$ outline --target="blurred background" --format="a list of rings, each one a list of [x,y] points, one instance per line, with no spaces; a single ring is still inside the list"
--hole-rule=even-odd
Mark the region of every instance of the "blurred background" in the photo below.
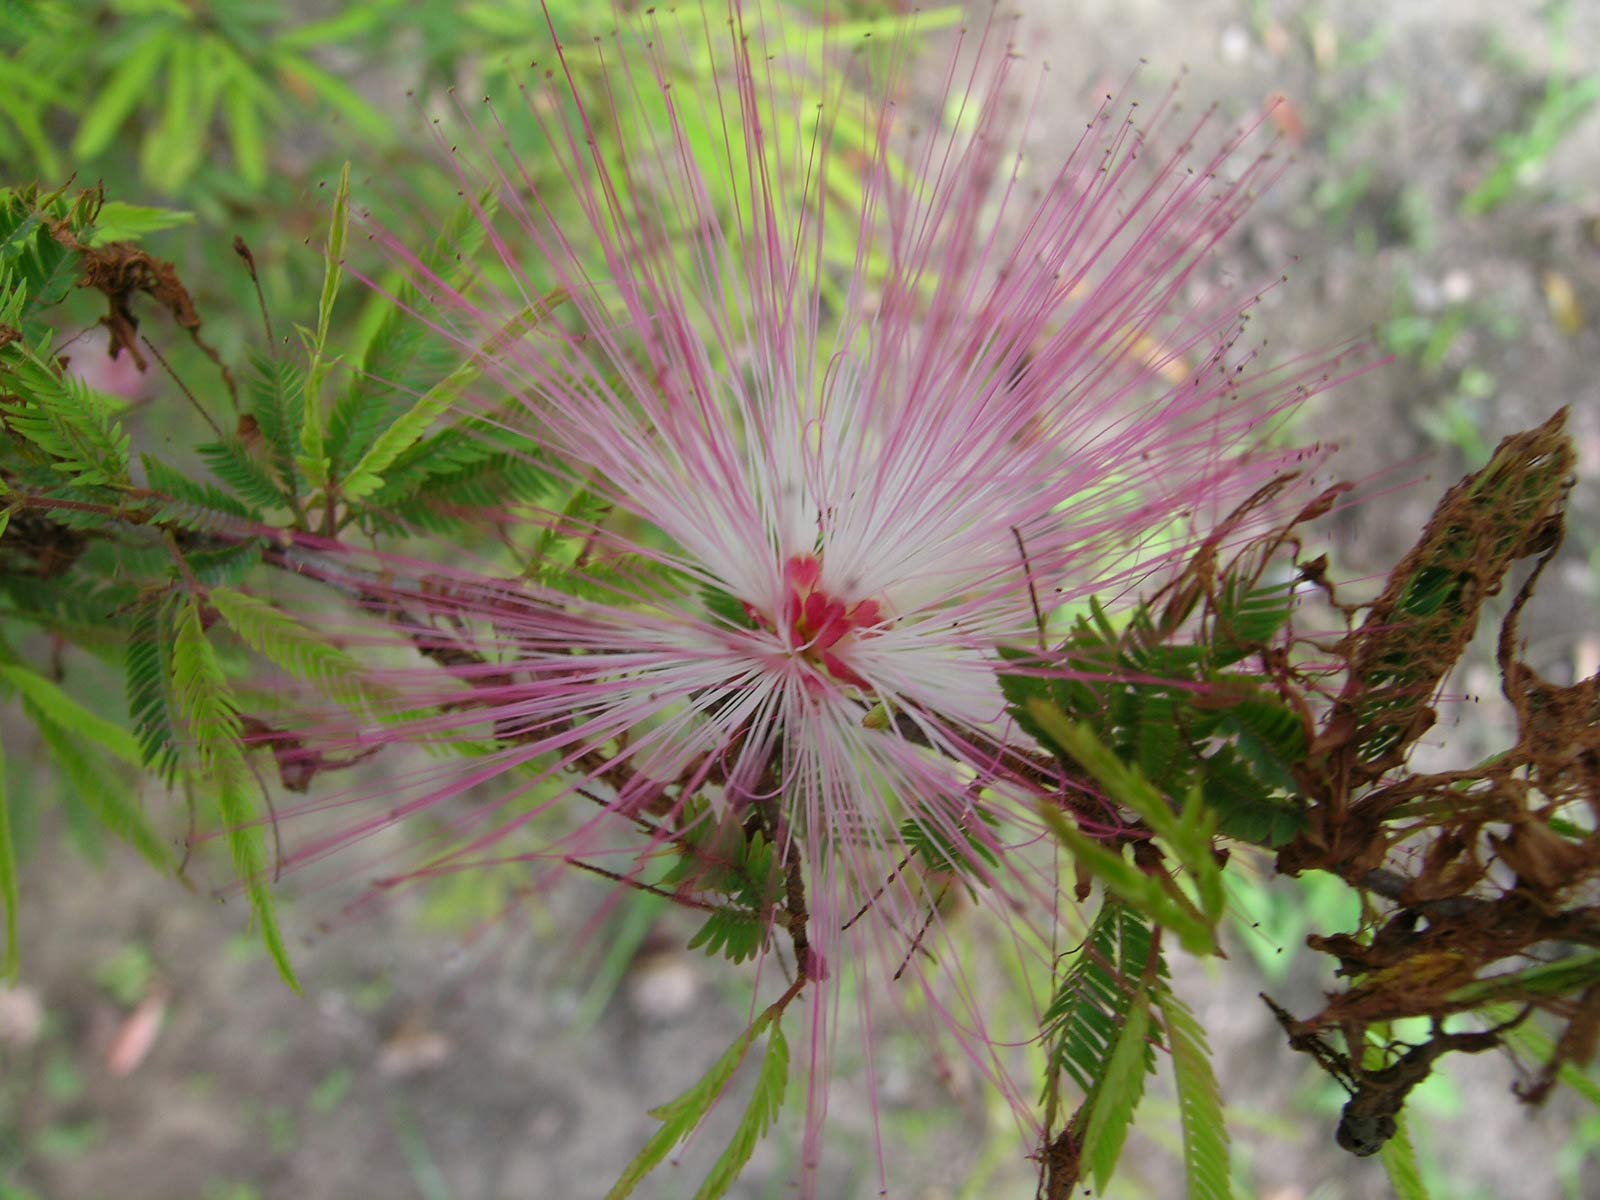
[[[59,767],[6,723],[13,819],[24,854],[23,978],[0,992],[0,1200],[494,1200],[599,1196],[655,1126],[644,1110],[679,1093],[745,1023],[748,996],[731,969],[679,948],[693,927],[641,897],[589,921],[609,892],[578,878],[552,894],[525,895],[519,873],[455,875],[387,906],[318,925],[337,880],[289,879],[283,914],[306,995],[287,991],[246,924],[245,906],[187,892],[75,819]],[[1291,162],[1230,244],[1223,269],[1244,281],[1290,278],[1265,296],[1250,333],[1272,359],[1366,338],[1391,361],[1310,407],[1295,437],[1339,443],[1336,471],[1386,494],[1324,525],[1337,576],[1378,576],[1409,546],[1444,487],[1485,461],[1497,440],[1569,404],[1584,467],[1567,543],[1525,626],[1532,665],[1562,684],[1600,669],[1600,387],[1600,4],[1474,0],[1318,3],[1259,0],[1022,0],[1019,11],[1030,144],[1045,163],[1059,157],[1107,92],[1162,92],[1182,75],[1180,101],[1197,112],[1215,102],[1224,127],[1267,116]],[[0,183],[104,183],[109,199],[179,214],[132,218],[151,253],[175,260],[223,357],[235,359],[259,331],[256,301],[230,247],[236,234],[251,246],[273,312],[286,324],[314,313],[329,183],[350,159],[361,201],[391,215],[446,210],[454,188],[421,130],[423,105],[453,82],[475,95],[546,39],[538,7],[511,0],[261,4],[255,0],[0,0]],[[1336,1150],[1331,1131],[1344,1095],[1285,1042],[1255,997],[1262,988],[1306,1011],[1325,982],[1301,944],[1307,931],[1350,928],[1352,899],[1328,880],[1253,884],[1247,862],[1234,881],[1239,920],[1225,964],[1178,964],[1215,1048],[1236,1145],[1237,1195],[1265,1200],[1344,1200],[1388,1194],[1381,1168]],[[881,1132],[874,1134],[863,1065],[847,1036],[823,1195],[877,1195],[876,1136],[897,1197],[1031,1197],[1033,1175],[1009,1118],[962,1069],[890,1030],[878,1050]],[[1412,1127],[1433,1196],[1446,1200],[1600,1198],[1600,1116],[1563,1096],[1535,1115],[1515,1102],[1507,1063],[1454,1056],[1413,1096]],[[1449,690],[1463,697],[1428,741],[1437,762],[1473,762],[1498,747],[1508,724],[1487,644],[1478,646]],[[1175,1100],[1151,1095],[1111,1197],[1172,1197],[1179,1186]],[[736,1197],[785,1196],[798,1149],[788,1126],[763,1143]],[[687,1198],[719,1146],[717,1121],[639,1195]],[[796,11],[862,21],[891,11],[888,2],[789,1]],[[151,401],[142,436],[185,444],[182,410]],[[936,27],[922,41],[931,96],[952,34]],[[576,32],[595,19],[582,0],[550,1],[556,24]],[[90,308],[76,350],[84,371],[115,370],[96,355]],[[358,295],[339,319],[371,320]],[[108,380],[137,399],[143,382]]]

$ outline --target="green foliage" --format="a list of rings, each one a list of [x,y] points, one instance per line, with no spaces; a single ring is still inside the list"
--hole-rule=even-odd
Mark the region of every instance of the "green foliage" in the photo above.
[[[167,842],[150,823],[132,794],[125,771],[106,768],[104,758],[108,755],[128,765],[140,766],[139,745],[121,726],[97,716],[67,695],[57,684],[18,663],[0,664],[0,685],[18,695],[62,775],[70,786],[72,800],[86,809],[93,822],[83,822],[84,828],[105,830],[127,842],[160,871],[172,865]]]
[[[341,171],[335,194],[324,256],[325,264],[315,332],[300,331],[310,356],[304,385],[299,450],[295,463],[313,488],[323,488],[327,485],[330,466],[325,446],[324,417],[321,393],[324,380],[332,364],[326,359],[329,331],[344,268],[344,254],[348,229],[350,164],[346,162]]]
[[[1059,1107],[1058,1076],[1064,1071],[1084,1095],[1066,1133],[1082,1148],[1083,1160],[1102,1189],[1113,1173],[1149,1073],[1155,1070],[1151,1000],[1164,972],[1149,927],[1140,915],[1118,901],[1106,900],[1041,1020],[1049,1063],[1044,1097],[1047,1129],[1054,1126]]]
[[[36,672],[18,664],[0,663],[0,681],[19,694],[42,715],[56,724],[72,731],[76,737],[105,750],[124,762],[136,766],[141,763],[138,744],[122,727],[91,712],[66,694],[57,684]]]
[[[721,956],[736,964],[755,958],[765,944],[766,924],[760,914],[734,910],[719,910],[712,913],[687,944],[688,949],[703,948],[708,956]]]
[[[18,341],[0,350],[0,378],[22,401],[21,405],[7,406],[0,415],[0,427],[33,449],[68,484],[77,489],[129,487],[129,437],[117,419],[121,407],[52,364],[48,339],[33,345]]]
[[[320,46],[364,33],[393,3],[389,0],[357,4],[339,21],[289,27],[290,10],[283,5],[252,0],[213,0],[202,11],[170,0],[136,4],[111,3],[46,4],[50,22],[32,41],[36,54],[53,62],[55,87],[28,112],[36,122],[45,103],[75,112],[78,122],[70,153],[78,162],[95,162],[122,141],[137,142],[141,174],[151,185],[170,193],[181,190],[223,144],[212,132],[221,132],[240,181],[254,190],[266,186],[272,154],[268,134],[300,110],[303,119],[319,108],[343,118],[365,138],[386,142],[392,134],[388,120],[344,82],[317,65],[310,54]]]
[[[690,949],[703,948],[708,955],[723,956],[736,963],[754,958],[765,944],[774,902],[782,892],[780,865],[773,845],[760,830],[747,834],[738,823],[713,820],[697,805],[698,818],[687,821],[688,831],[678,847],[678,860],[664,876],[661,885],[716,897],[721,902],[687,944]]]
[[[86,192],[69,204],[59,193],[43,196],[37,187],[0,190],[0,298],[0,323],[20,330],[25,341],[36,342],[48,331],[41,314],[63,301],[79,279],[81,258],[53,231],[61,222],[76,239],[93,235],[93,217],[99,206],[98,193]]]
[[[662,1128],[650,1139],[607,1194],[607,1200],[622,1200],[682,1142],[696,1129],[727,1088],[757,1038],[768,1029],[766,1053],[756,1083],[754,1095],[731,1142],[696,1195],[696,1200],[715,1200],[725,1194],[781,1108],[787,1085],[789,1050],[778,1023],[780,1014],[776,1007],[767,1009],[724,1053],[698,1082],[672,1101],[653,1110],[650,1114],[662,1123]]]
[[[208,592],[209,602],[242,640],[281,669],[318,687],[327,696],[351,707],[382,698],[382,693],[366,680],[363,665],[299,621],[263,600],[231,588],[215,587]]]
[[[1126,903],[1166,929],[1172,930],[1191,953],[1203,954],[1216,952],[1215,928],[1225,909],[1225,895],[1213,844],[1216,820],[1206,809],[1198,788],[1192,789],[1181,811],[1174,815],[1167,799],[1149,785],[1137,768],[1128,766],[1102,746],[1086,726],[1070,722],[1045,701],[1029,701],[1030,715],[1052,745],[1078,762],[1105,790],[1110,799],[1132,810],[1174,854],[1192,890],[1186,892],[1169,873],[1150,873],[1073,827],[1051,800],[1042,801],[1041,810],[1047,824],[1080,865]]]
[[[750,1102],[728,1145],[696,1193],[695,1200],[718,1200],[727,1194],[750,1159],[757,1144],[776,1120],[782,1108],[787,1088],[790,1052],[779,1021],[774,1020],[768,1035],[766,1052],[755,1082]]]
[[[1040,1021],[1050,1047],[1050,1089],[1057,1071],[1065,1071],[1086,1097],[1090,1097],[1106,1071],[1135,996],[1141,992],[1152,969],[1152,941],[1150,927],[1138,914],[1116,901],[1106,901]],[[1153,1070],[1153,1054],[1146,1063]]]
[[[1429,1196],[1409,1133],[1404,1113],[1395,1113],[1396,1133],[1383,1147],[1380,1158],[1395,1193],[1396,1200],[1429,1200]]]
[[[154,592],[140,600],[131,611],[126,642],[124,666],[128,704],[132,728],[139,743],[142,762],[170,786],[179,764],[181,739],[178,729],[179,717],[171,691],[171,603],[166,596]]]
[[[464,391],[480,377],[489,362],[523,340],[539,326],[563,299],[558,292],[523,309],[487,339],[476,354],[457,365],[431,385],[405,411],[398,413],[368,444],[338,486],[346,498],[357,501],[380,490],[384,484],[384,475],[409,451],[422,442],[427,431],[456,404]],[[336,444],[331,451],[336,458],[348,457],[352,448],[349,444]],[[443,432],[463,433],[470,425],[464,420]],[[414,470],[429,460],[414,456],[405,464]],[[512,502],[518,497],[510,496],[503,499]]]
[[[1197,786],[1222,835],[1268,847],[1284,845],[1305,827],[1305,818],[1295,773],[1309,753],[1304,719],[1255,674],[1235,668],[1244,659],[1275,642],[1290,617],[1293,589],[1281,584],[1253,584],[1236,574],[1222,578],[1201,638],[1191,642],[1177,640],[1175,620],[1140,603],[1120,630],[1094,598],[1061,647],[1042,668],[1035,655],[1011,647],[1001,652],[1017,666],[1000,680],[1017,722],[1044,745],[1052,744],[1029,706],[1043,701],[1092,732],[1117,759],[1137,768],[1152,785],[1169,796],[1189,796]]]
[[[274,491],[293,505],[298,497],[301,481],[296,461],[300,445],[303,411],[301,400],[305,383],[305,375],[292,363],[280,358],[270,358],[258,352],[250,354],[246,383],[249,415],[264,447],[253,448],[239,443],[246,458],[268,481]],[[263,464],[257,459],[263,448],[267,462]]]
[[[1210,1052],[1204,1030],[1190,1008],[1165,986],[1157,994],[1178,1093],[1188,1200],[1230,1200],[1232,1194],[1229,1160],[1229,1141],[1221,1093],[1212,1069]]]
[[[384,424],[393,422],[408,397],[415,398],[435,387],[450,373],[460,356],[455,347],[443,343],[416,314],[426,301],[409,279],[401,281],[392,298],[378,294],[372,301],[382,311],[347,389],[338,399],[329,420],[328,442],[332,459],[344,469],[364,457]],[[421,255],[414,273],[437,280],[452,290],[468,287],[474,262],[486,234],[485,220],[492,219],[495,209],[493,197],[487,194],[457,205],[428,251]]]
[[[214,796],[236,870],[246,892],[266,946],[286,983],[299,990],[276,918],[267,878],[265,836],[260,827],[252,790],[254,783],[245,760],[237,708],[220,664],[204,632],[198,604],[191,598],[178,609],[172,652],[172,693],[195,751],[201,778]]]
[[[159,496],[155,503],[155,515],[158,520],[189,530],[203,531],[225,526],[225,517],[255,524],[261,520],[261,514],[229,494],[208,483],[196,481],[146,454],[142,459],[148,487]]]
[[[450,409],[464,390],[482,374],[482,366],[473,360],[458,365],[444,378],[424,392],[408,410],[397,417],[373,442],[355,463],[339,486],[347,499],[358,500],[379,490],[383,483],[383,475],[405,451],[421,440],[433,424]]]
[[[914,856],[929,870],[935,872],[949,872],[971,877],[999,867],[999,858],[994,849],[982,835],[960,836],[965,830],[958,831],[958,837],[952,837],[945,825],[926,819],[911,818],[901,824],[898,834],[908,856]],[[991,829],[998,822],[994,814],[978,811],[975,818]]]
[[[1086,1157],[1098,1190],[1103,1191],[1113,1174],[1136,1109],[1143,1095],[1148,1066],[1149,1049],[1147,1035],[1151,1028],[1151,1003],[1149,991],[1140,988],[1131,1003],[1104,1071],[1098,1079],[1090,1101],[1090,1113],[1083,1139]]]

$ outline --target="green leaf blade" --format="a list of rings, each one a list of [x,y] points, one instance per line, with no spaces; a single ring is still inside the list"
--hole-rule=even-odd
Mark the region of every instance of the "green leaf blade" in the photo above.
[[[752,1156],[756,1146],[774,1123],[782,1107],[787,1088],[790,1053],[780,1025],[775,1022],[771,1027],[767,1048],[749,1105],[732,1139],[696,1193],[695,1200],[719,1200],[727,1194]]]
[[[1141,989],[1131,1005],[1105,1072],[1098,1082],[1092,1101],[1092,1109],[1084,1136],[1084,1153],[1094,1177],[1097,1190],[1103,1191],[1113,1175],[1135,1112],[1143,1095],[1147,1068],[1147,1039],[1151,1026],[1151,1004],[1148,992]]]
[[[1168,988],[1161,988],[1157,997],[1167,1035],[1178,1096],[1189,1200],[1231,1200],[1231,1172],[1229,1162],[1229,1141],[1221,1093],[1211,1065],[1210,1052],[1203,1027],[1190,1009]]]
[[[724,1052],[703,1077],[677,1098],[651,1111],[651,1115],[662,1122],[662,1128],[653,1135],[606,1195],[606,1200],[625,1200],[645,1177],[664,1161],[674,1148],[692,1133],[724,1091],[743,1061],[755,1039],[777,1018],[771,1009],[765,1012]],[[788,1056],[784,1047],[785,1070]]]
[[[298,993],[300,988],[291,966],[266,879],[267,850],[251,790],[253,782],[245,758],[240,722],[222,667],[203,629],[199,606],[191,597],[178,615],[172,655],[174,690],[202,771],[213,792],[236,872],[247,895],[265,945],[285,982]]]

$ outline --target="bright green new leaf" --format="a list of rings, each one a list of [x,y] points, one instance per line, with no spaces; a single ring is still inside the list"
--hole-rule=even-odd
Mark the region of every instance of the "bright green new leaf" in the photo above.
[[[1409,1134],[1404,1112],[1395,1112],[1396,1132],[1383,1147],[1380,1157],[1395,1193],[1396,1200],[1430,1200]]]
[[[318,687],[331,698],[349,706],[384,698],[381,692],[366,681],[362,664],[305,625],[261,599],[230,588],[214,587],[207,593],[211,604],[243,641],[284,670]]]
[[[790,1053],[780,1025],[774,1022],[768,1037],[767,1050],[747,1109],[730,1143],[696,1193],[695,1200],[721,1200],[736,1181],[753,1154],[755,1147],[774,1123],[782,1107],[787,1087]]]
[[[1220,867],[1214,852],[1215,819],[1205,806],[1199,786],[1190,789],[1181,812],[1174,813],[1168,800],[1149,782],[1138,768],[1125,763],[1099,740],[1088,725],[1068,719],[1055,705],[1038,697],[1027,700],[1028,713],[1054,744],[1077,761],[1114,801],[1134,811],[1172,850],[1194,887],[1200,911],[1208,925],[1215,925],[1226,907]]]
[[[1135,1111],[1143,1095],[1146,1075],[1146,1039],[1151,1027],[1150,996],[1142,988],[1131,1004],[1118,1041],[1092,1099],[1092,1108],[1083,1140],[1083,1154],[1094,1176],[1096,1189],[1103,1192],[1113,1174]]]
[[[252,792],[253,780],[245,760],[238,714],[220,664],[204,632],[198,604],[191,598],[178,613],[172,653],[174,696],[187,724],[204,779],[214,794],[235,867],[259,924],[263,941],[286,983],[300,991],[276,918],[266,876],[266,847]]]
[[[326,455],[321,397],[322,383],[331,365],[323,360],[334,306],[342,280],[344,251],[348,232],[350,163],[346,161],[342,168],[335,194],[325,253],[325,274],[318,307],[318,324],[311,342],[311,354],[304,385],[304,410],[301,425],[301,455],[296,461],[313,488],[324,487],[327,482],[329,463]]]
[[[118,201],[109,201],[100,206],[94,222],[94,234],[87,240],[90,246],[99,247],[111,242],[136,240],[146,235],[194,222],[194,213],[186,211],[134,205]]]
[[[475,359],[462,363],[420,397],[411,408],[380,434],[353,467],[339,489],[347,499],[360,499],[378,490],[383,484],[383,473],[408,448],[423,438],[434,422],[447,411],[464,389],[479,377],[483,367]]]
[[[1216,953],[1214,925],[1206,921],[1192,903],[1125,859],[1120,851],[1111,850],[1081,833],[1049,800],[1040,805],[1041,817],[1068,852],[1113,894],[1155,924],[1174,933],[1188,952],[1202,956]]]
[[[1162,987],[1156,997],[1165,1026],[1179,1102],[1188,1198],[1192,1200],[1231,1200],[1231,1174],[1229,1162],[1229,1139],[1220,1089],[1213,1071],[1205,1031],[1191,1010],[1168,988]]]
[[[383,474],[403,453],[422,439],[436,420],[446,412],[465,389],[481,375],[486,361],[501,354],[539,324],[566,297],[564,292],[556,291],[520,311],[485,341],[478,355],[459,364],[443,379],[436,383],[374,440],[353,467],[341,485],[341,490],[347,498],[358,499],[377,491],[383,484]]]
[[[704,1076],[679,1097],[651,1111],[651,1115],[662,1122],[662,1128],[650,1139],[607,1194],[606,1200],[622,1200],[631,1195],[640,1182],[663,1161],[672,1150],[693,1132],[728,1086],[756,1038],[777,1019],[777,1013],[769,1008],[730,1046]],[[787,1049],[784,1045],[782,1067],[786,1081]],[[758,1085],[758,1102],[764,1090]],[[769,1080],[765,1091],[770,1092],[773,1086]]]

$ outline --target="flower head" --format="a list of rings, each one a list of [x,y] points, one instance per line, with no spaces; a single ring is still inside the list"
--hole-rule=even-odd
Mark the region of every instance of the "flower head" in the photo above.
[[[945,954],[944,894],[974,888],[1003,925],[1050,922],[1056,884],[1021,848],[1038,838],[1036,752],[1009,719],[998,680],[999,647],[1040,644],[1047,613],[1094,593],[1125,590],[1193,550],[1208,521],[1282,465],[1253,447],[1263,423],[1328,381],[1325,362],[1264,370],[1236,348],[1248,299],[1209,281],[1205,261],[1273,168],[1233,139],[1191,163],[1198,122],[1168,159],[1147,165],[1143,148],[1176,118],[1164,104],[1138,130],[1107,103],[1059,165],[1025,160],[1008,140],[1016,66],[993,23],[973,33],[979,67],[947,72],[940,116],[914,116],[902,43],[844,73],[824,31],[777,23],[765,6],[732,1],[726,27],[695,14],[629,17],[611,38],[554,53],[511,109],[489,107],[456,146],[466,196],[477,196],[489,254],[474,287],[451,288],[392,237],[393,258],[434,306],[417,314],[471,357],[480,376],[469,394],[481,427],[521,448],[552,480],[548,510],[502,515],[524,557],[521,575],[388,559],[361,591],[436,662],[387,677],[432,714],[363,731],[363,745],[473,730],[482,751],[449,782],[437,777],[391,815],[405,815],[503,775],[519,799],[461,818],[470,862],[536,814],[573,806],[591,815],[538,853],[605,863],[616,877],[656,885],[664,852],[762,838],[774,851],[763,944],[799,982],[812,1021],[809,1163],[816,1152],[842,968],[858,969],[874,991],[920,988],[984,1070],[1027,1110],[989,1042],[981,998]],[[532,129],[544,174],[507,148]],[[673,63],[695,58],[702,84],[687,88]],[[867,75],[873,101],[863,107],[849,80]]]

